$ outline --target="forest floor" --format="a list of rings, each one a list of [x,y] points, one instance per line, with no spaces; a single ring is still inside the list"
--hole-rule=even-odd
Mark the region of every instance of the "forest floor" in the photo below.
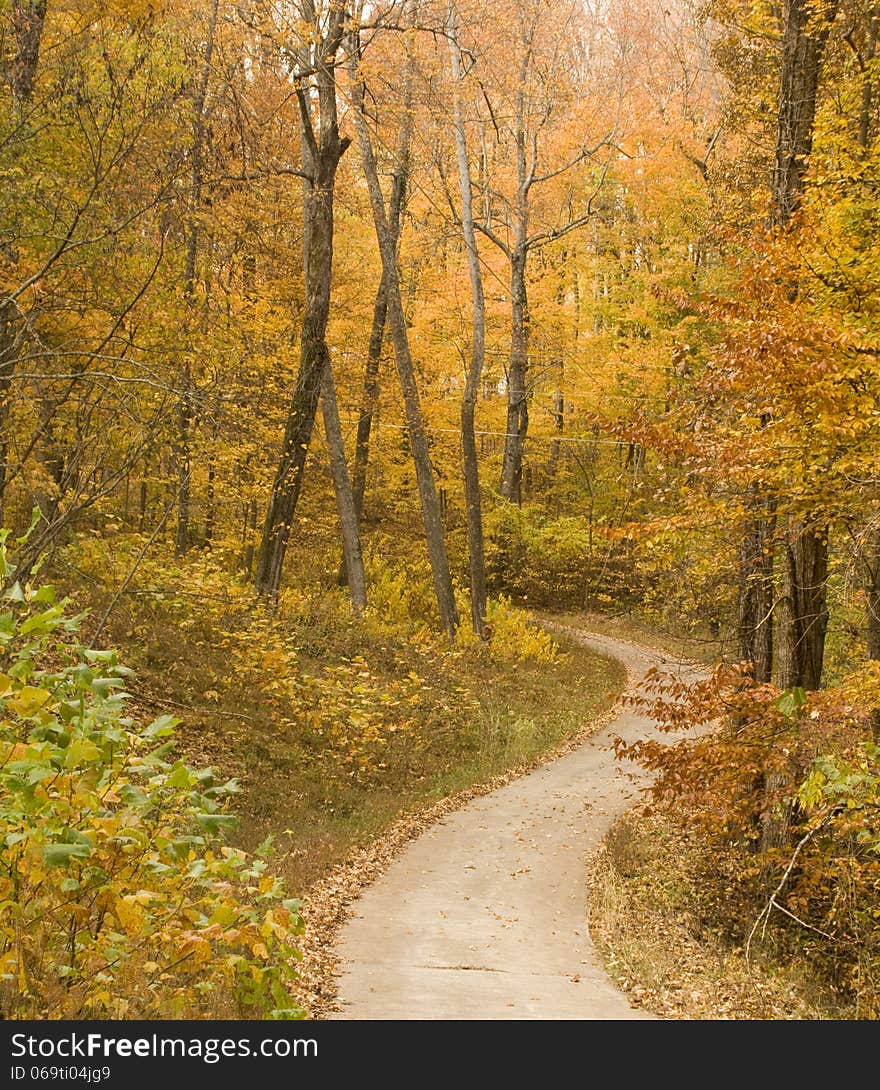
[[[235,841],[250,850],[273,838],[272,866],[291,894],[304,897],[309,929],[299,999],[314,1017],[325,1013],[332,990],[332,965],[325,941],[362,885],[386,866],[395,849],[452,807],[534,767],[591,733],[616,701],[627,680],[623,666],[558,632],[552,659],[540,650],[546,635],[524,624],[520,636],[535,641],[536,653],[510,657],[503,643],[497,654],[481,647],[449,648],[396,616],[352,620],[345,598],[323,588],[290,592],[269,620],[245,591],[201,557],[192,557],[173,570],[144,564],[114,607],[100,646],[125,648],[125,664],[133,667],[131,713],[145,720],[166,711],[180,716],[177,749],[193,764],[213,766],[223,778],[237,777],[242,789],[233,806],[241,824]],[[103,551],[90,558],[79,551],[65,569],[79,578],[72,590],[76,604],[101,618],[127,566],[123,556],[108,576]],[[375,733],[376,723],[391,723],[391,731]]]
[[[724,873],[724,860],[708,857],[698,835],[668,812],[654,813],[639,805],[615,823],[589,862],[590,930],[608,973],[634,1004],[660,1017],[683,1019],[759,1019],[808,1020],[857,1017],[818,977],[808,960],[793,953],[790,944],[780,950],[772,931],[764,942],[757,941],[746,958],[737,906],[736,881]]]
[[[808,961],[768,941],[756,944],[749,960],[734,934],[733,879],[718,859],[708,863],[698,837],[671,813],[652,813],[635,793],[645,774],[610,755],[610,739],[653,734],[651,720],[628,711],[624,703],[569,743],[564,754],[520,779],[507,774],[494,789],[464,792],[412,821],[400,823],[351,864],[337,869],[318,891],[335,906],[321,921],[322,963],[307,950],[307,972],[318,995],[317,1016],[351,1018],[534,1018],[817,1019],[852,1016],[816,975]],[[627,664],[631,684],[650,665],[676,673],[718,656],[719,641],[661,634],[631,619],[573,616],[544,622],[589,627],[577,638]],[[339,965],[325,950],[336,934]],[[596,634],[600,627],[626,639]]]
[[[583,860],[631,803],[643,774],[632,765],[615,760],[611,745],[614,736],[632,739],[653,733],[649,719],[624,704],[618,706],[601,729],[569,753],[445,816],[412,842],[352,906],[353,916],[341,931],[338,947],[341,972],[339,991],[342,1018],[496,1018],[644,1018],[605,975],[586,928]],[[669,657],[604,636],[576,632],[575,639],[626,664],[633,692],[646,671],[657,664],[673,667]]]

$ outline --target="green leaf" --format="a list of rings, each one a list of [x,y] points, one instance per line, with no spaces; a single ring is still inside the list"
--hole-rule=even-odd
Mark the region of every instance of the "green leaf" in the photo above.
[[[17,581],[3,593],[3,598],[7,600],[22,603],[25,601],[25,597],[23,589],[18,581]]]
[[[73,859],[86,858],[90,853],[91,847],[81,843],[57,843],[44,845],[42,851],[43,858],[49,866],[65,866],[70,864]]]
[[[173,734],[176,726],[180,723],[180,719],[170,715],[162,715],[151,722],[144,730],[144,737],[151,739],[166,737]]]
[[[85,649],[84,656],[88,661],[107,664],[114,664],[118,653],[114,650],[107,650]]]
[[[126,784],[120,788],[119,793],[120,798],[125,805],[135,809],[139,809],[149,805],[151,800],[147,794],[137,787],[131,784]]]
[[[65,765],[68,769],[76,767],[81,763],[95,760],[101,757],[102,751],[92,740],[84,738],[77,738],[72,741],[68,747],[65,756]]]
[[[207,832],[213,834],[217,833],[222,829],[233,830],[237,828],[237,821],[235,817],[230,815],[203,813],[198,813],[196,818],[200,826]]]
[[[189,769],[181,761],[174,765],[165,782],[167,786],[173,788],[183,788],[191,786],[192,782],[192,777]]]
[[[56,627],[55,622],[61,618],[63,614],[63,609],[59,606],[55,606],[39,614],[35,614],[25,620],[22,624],[20,630],[22,635],[33,633],[41,633],[46,632]]]
[[[796,687],[782,693],[777,701],[777,707],[782,714],[787,718],[792,718],[796,716],[807,703],[807,698],[805,690],[801,687]]]
[[[122,688],[123,682],[120,678],[114,677],[95,677],[92,681],[90,685],[91,690],[100,698],[105,699],[111,694],[113,690]]]

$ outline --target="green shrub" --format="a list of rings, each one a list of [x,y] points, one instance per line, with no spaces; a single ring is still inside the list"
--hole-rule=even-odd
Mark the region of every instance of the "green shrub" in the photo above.
[[[235,824],[223,808],[236,782],[218,783],[210,769],[194,769],[173,755],[174,719],[165,715],[144,726],[127,713],[126,670],[113,651],[88,650],[76,641],[80,621],[48,586],[35,588],[15,584],[4,591],[0,624],[0,894],[0,1015],[10,1018],[301,1016],[289,998],[300,921],[296,902],[284,898],[280,880],[269,873],[264,850],[253,857],[221,843],[222,834]],[[0,574],[7,585],[12,571],[4,531],[0,537]]]

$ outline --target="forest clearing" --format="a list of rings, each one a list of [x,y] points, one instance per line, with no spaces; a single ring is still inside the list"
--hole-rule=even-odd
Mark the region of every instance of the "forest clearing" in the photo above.
[[[875,1019],[880,1008],[880,3],[867,0],[267,0],[0,0],[0,831],[0,1021]]]

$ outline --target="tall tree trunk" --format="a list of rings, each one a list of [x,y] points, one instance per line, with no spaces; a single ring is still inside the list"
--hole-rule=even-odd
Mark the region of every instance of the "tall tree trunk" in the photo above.
[[[335,63],[344,28],[344,6],[332,3],[325,28],[315,24],[320,39],[314,61],[318,99],[318,134],[312,122],[310,96],[301,85],[296,88],[300,119],[304,181],[303,218],[304,279],[305,293],[299,368],[289,411],[277,470],[264,523],[255,582],[257,593],[274,598],[280,587],[283,563],[299,496],[328,354],[325,338],[329,315],[332,271],[335,184],[338,164],[351,140],[339,137],[336,98]]]
[[[799,684],[809,691],[818,689],[821,685],[828,618],[827,595],[828,559],[828,543],[827,532],[797,523],[791,527],[789,547],[792,559],[793,591],[797,661]]]
[[[380,252],[387,291],[388,320],[406,412],[409,436],[420,499],[428,552],[441,625],[452,640],[459,622],[454,596],[443,531],[442,514],[436,488],[414,366],[411,355],[397,267],[397,254],[389,224],[365,112],[363,83],[358,72],[353,72],[353,113]]]
[[[358,422],[352,472],[352,488],[357,519],[360,526],[363,514],[373,417],[379,400],[379,372],[387,318],[387,290],[383,273],[380,280],[374,304],[372,324],[362,390],[362,404]],[[406,200],[410,163],[411,124],[408,119],[411,103],[404,102],[404,120],[400,128],[388,209],[389,229],[397,252],[399,246],[401,219]],[[344,555],[340,565],[338,583],[344,586],[348,582]]]
[[[462,78],[460,51],[456,36],[454,3],[449,6],[448,33],[453,83],[454,126],[461,199],[461,226],[467,252],[472,304],[471,358],[461,408],[461,439],[469,554],[472,631],[481,639],[485,637],[485,621],[487,593],[478,455],[474,427],[476,403],[484,367],[486,331],[484,290],[474,223],[472,186],[460,89]]]
[[[824,50],[839,0],[831,0],[817,16],[810,0],[782,0],[783,31],[776,146],[772,183],[774,225],[786,230],[803,194],[805,174],[812,146],[817,94]],[[790,520],[783,534],[780,591],[776,609],[777,633],[777,685],[785,691],[800,687],[818,688],[821,678],[826,620],[827,531]],[[762,848],[766,850],[783,848],[788,840],[790,804],[783,798],[790,789],[790,773],[770,768],[765,775],[765,805],[762,817]],[[790,285],[790,297],[797,298],[797,284]]]
[[[529,344],[529,323],[526,278],[527,248],[523,244],[512,251],[510,264],[511,310],[511,340],[508,376],[506,433],[500,487],[501,497],[514,502],[520,502],[521,494],[524,448],[528,427],[527,377]]]
[[[788,223],[799,204],[803,192],[804,178],[812,146],[817,94],[825,46],[838,6],[838,0],[830,0],[818,15],[812,0],[784,0],[782,9],[783,25],[781,73],[778,103],[778,124],[772,184],[775,222],[782,227]]]
[[[47,5],[47,0],[13,0],[11,21],[14,41],[14,55],[11,68],[11,85],[14,97],[21,104],[26,102],[32,97],[35,81]]]
[[[328,360],[324,370],[322,393],[322,404],[324,427],[328,446],[331,471],[335,489],[345,565],[348,576],[348,583],[353,612],[358,616],[366,606],[366,584],[357,516],[347,464],[331,366]]]
[[[520,61],[519,84],[516,95],[514,116],[515,162],[517,186],[513,220],[513,244],[507,251],[510,265],[511,317],[511,335],[508,373],[506,434],[499,491],[502,497],[512,502],[521,502],[522,476],[524,447],[528,426],[527,379],[529,344],[529,320],[526,275],[528,251],[529,197],[537,166],[536,157],[530,168],[527,160],[526,107],[526,88],[532,49],[531,38],[527,35],[522,40],[523,50]]]
[[[358,520],[362,519],[366,485],[367,470],[369,465],[370,445],[373,420],[380,392],[379,373],[387,316],[387,297],[384,276],[381,276],[373,310],[373,317],[363,380],[361,410],[358,421],[352,471],[352,481],[353,493]]]
[[[857,53],[857,58],[863,79],[857,138],[859,146],[866,151],[871,143],[871,121],[874,99],[875,61],[880,33],[880,4],[874,3],[868,11],[868,29],[866,49]]]
[[[183,555],[189,547],[190,531],[192,468],[191,461],[191,434],[195,412],[195,395],[193,369],[194,351],[193,343],[196,277],[200,227],[199,222],[203,200],[207,102],[219,9],[219,0],[213,0],[210,12],[203,65],[193,102],[190,187],[183,289],[186,312],[186,359],[181,375],[181,391],[177,415],[178,431],[175,446],[178,479],[177,518],[175,541],[177,555]]]
[[[783,7],[783,31],[776,148],[772,185],[775,224],[786,230],[801,200],[812,145],[817,96],[825,48],[839,0],[832,0],[817,14],[809,0],[785,0]],[[790,671],[784,661],[779,664],[780,688],[791,688],[782,681],[788,677],[797,678],[792,684],[815,690],[821,684],[827,616],[826,595],[827,571],[827,528],[807,521],[792,520],[787,529],[785,576],[790,582],[791,608],[782,611],[778,616],[780,653],[793,649],[794,660]],[[792,284],[790,291],[793,298],[797,296],[797,284]]]

